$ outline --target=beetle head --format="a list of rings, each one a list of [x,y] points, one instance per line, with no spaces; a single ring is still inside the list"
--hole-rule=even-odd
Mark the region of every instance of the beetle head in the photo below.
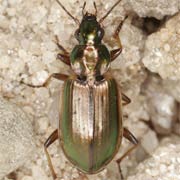
[[[86,13],[83,17],[83,18],[78,29],[76,30],[75,35],[76,39],[81,43],[79,44],[91,44],[100,43],[104,35],[104,31],[101,27],[100,23],[97,20],[96,15],[88,13]]]
[[[80,23],[78,19],[73,16],[63,5],[59,0],[56,0],[57,2],[61,7],[75,22],[75,23],[79,25],[79,27],[76,32],[75,34],[76,38],[80,43],[81,44],[88,44],[88,43],[92,44],[96,43],[100,43],[104,35],[104,30],[102,29],[100,24],[104,21],[104,20],[111,12],[120,2],[122,0],[118,0],[109,10],[98,22],[97,19],[97,10],[95,2],[94,1],[95,14],[85,13],[84,12],[85,7],[86,5],[86,1],[84,4],[82,10],[83,17],[81,23]]]

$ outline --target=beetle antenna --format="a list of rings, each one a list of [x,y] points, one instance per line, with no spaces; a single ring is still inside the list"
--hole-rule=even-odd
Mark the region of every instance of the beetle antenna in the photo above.
[[[76,24],[80,25],[80,24],[79,20],[72,15],[62,4],[59,0],[56,0],[56,1],[67,14],[74,20]]]
[[[103,21],[111,12],[120,2],[122,0],[118,0],[110,9],[99,21],[99,23],[102,23]]]
[[[82,13],[83,17],[85,14],[84,9],[85,11],[86,2],[84,2],[82,9]]]
[[[95,16],[97,16],[97,7],[95,1],[93,3],[95,10]]]

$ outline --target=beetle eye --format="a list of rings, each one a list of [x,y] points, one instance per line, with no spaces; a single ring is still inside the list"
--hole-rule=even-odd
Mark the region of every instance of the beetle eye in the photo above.
[[[75,38],[78,40],[79,39],[80,31],[78,28],[75,32]]]
[[[99,38],[102,39],[104,35],[104,31],[105,30],[101,29],[100,30],[99,29],[97,33]]]

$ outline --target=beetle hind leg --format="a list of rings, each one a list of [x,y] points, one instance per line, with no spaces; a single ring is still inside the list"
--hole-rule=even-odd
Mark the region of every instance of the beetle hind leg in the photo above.
[[[58,139],[58,130],[56,129],[49,137],[44,144],[44,148],[48,162],[49,167],[53,176],[53,179],[55,180],[57,177],[55,172],[53,166],[50,155],[47,149],[48,147]]]
[[[123,135],[124,137],[130,141],[133,145],[133,146],[124,153],[120,158],[116,160],[118,167],[121,178],[121,180],[125,180],[124,179],[121,168],[120,164],[122,160],[132,152],[137,146],[139,142],[138,141],[134,136],[128,129],[124,128]]]

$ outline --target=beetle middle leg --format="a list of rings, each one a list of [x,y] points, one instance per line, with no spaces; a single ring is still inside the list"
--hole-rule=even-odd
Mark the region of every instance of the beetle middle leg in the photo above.
[[[29,86],[34,88],[47,87],[52,77],[57,79],[63,81],[67,80],[69,76],[64,74],[58,73],[54,73],[50,75],[43,84],[39,85],[34,85],[27,83],[25,83],[22,79],[21,82],[22,83]]]
[[[122,105],[126,105],[130,103],[131,103],[131,99],[124,94],[122,93],[121,92],[122,96],[122,102],[123,100]]]
[[[49,137],[44,144],[44,148],[48,162],[49,167],[53,176],[53,179],[55,180],[57,177],[55,172],[53,166],[51,159],[51,158],[47,149],[48,147],[58,139],[58,130],[56,129]]]
[[[121,161],[133,151],[137,146],[139,142],[138,141],[130,131],[126,128],[124,128],[123,133],[123,137],[124,137],[130,141],[132,144],[133,142],[133,146],[128,150],[118,159],[116,161],[118,165],[119,171],[121,176],[121,180],[125,179],[123,177],[123,176],[120,165]]]
[[[59,42],[59,40],[57,36],[55,36],[56,42],[57,45],[59,49],[63,51],[63,53],[58,53],[57,55],[57,59],[59,59],[64,63],[68,65],[70,65],[70,55],[68,51],[67,53],[67,51]]]
[[[111,61],[115,60],[120,54],[122,50],[122,47],[121,42],[119,37],[119,33],[123,24],[123,23],[126,19],[127,17],[127,15],[123,21],[120,22],[115,31],[113,37],[115,40],[115,45],[116,43],[119,48],[115,49],[110,51],[111,59]]]

